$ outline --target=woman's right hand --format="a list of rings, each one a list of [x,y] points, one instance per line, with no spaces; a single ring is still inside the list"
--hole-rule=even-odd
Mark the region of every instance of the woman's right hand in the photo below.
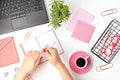
[[[59,56],[58,52],[56,48],[51,47],[50,49],[45,52],[45,54],[48,59],[50,63],[57,67],[58,65],[62,63],[62,62]],[[46,47],[46,48],[47,49],[49,46]]]
[[[61,60],[59,56],[58,52],[56,48],[51,47],[50,49],[45,52],[45,54],[51,64],[53,64],[59,71],[61,75],[63,80],[73,80],[73,78],[69,72],[66,67]],[[45,48],[46,50],[49,46]]]

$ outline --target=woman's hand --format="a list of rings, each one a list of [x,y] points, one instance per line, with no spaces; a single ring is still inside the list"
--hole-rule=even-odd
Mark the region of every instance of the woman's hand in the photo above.
[[[69,72],[66,67],[61,60],[58,53],[56,48],[49,48],[51,49],[47,50],[45,54],[51,64],[53,64],[59,71],[63,79],[64,80],[73,80],[73,78]],[[47,46],[46,50],[48,48]]]
[[[40,62],[40,53],[37,51],[31,51],[27,53],[21,67],[17,74],[16,73],[15,80],[25,80],[25,79],[29,74],[33,72],[36,67],[37,67]]]
[[[40,54],[38,51],[31,51],[27,53],[23,63],[21,69],[30,74],[38,65],[40,62],[40,56],[39,58]]]
[[[57,67],[61,62],[62,64],[62,62],[59,56],[58,52],[56,48],[51,47],[50,49],[46,51],[46,53],[45,54],[48,59],[50,63]],[[47,47],[45,48],[47,49]]]

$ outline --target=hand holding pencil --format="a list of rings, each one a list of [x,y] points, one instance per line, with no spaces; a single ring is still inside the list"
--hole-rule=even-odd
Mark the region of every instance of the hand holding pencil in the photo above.
[[[56,66],[60,63],[62,63],[62,62],[59,56],[57,49],[52,47],[49,48],[49,46],[48,47],[49,49],[45,52],[45,54],[49,62],[55,66]]]
[[[44,47],[40,53],[42,53],[40,55],[40,59],[41,59],[45,52],[55,45],[55,42],[49,46],[47,45]]]
[[[35,69],[38,65],[40,61],[40,52],[35,51],[31,51],[28,53],[27,54],[23,62],[22,66],[19,70],[14,79],[15,80],[26,80],[27,76],[33,72],[34,69],[35,71]],[[64,80],[73,80],[72,76],[71,75],[64,64],[61,60],[58,53],[57,49],[52,47],[54,45],[49,46],[47,46],[41,51],[43,51],[42,56],[43,54],[44,53],[50,63],[56,67],[60,73],[63,79]]]

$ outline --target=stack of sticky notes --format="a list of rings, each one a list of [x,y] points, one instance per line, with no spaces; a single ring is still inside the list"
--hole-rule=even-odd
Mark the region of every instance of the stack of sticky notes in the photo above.
[[[80,8],[73,14],[72,18],[69,23],[67,29],[72,32],[72,37],[79,40],[84,42],[89,43],[89,42],[94,31],[94,26],[93,26],[90,24],[94,18],[94,15],[93,15],[87,11]]]

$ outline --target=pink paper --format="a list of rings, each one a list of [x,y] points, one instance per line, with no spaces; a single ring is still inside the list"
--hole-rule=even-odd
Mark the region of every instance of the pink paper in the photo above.
[[[89,24],[91,23],[94,18],[94,17],[95,16],[90,13],[80,8],[73,14],[72,18],[69,23],[67,29],[72,32],[73,32],[75,25],[78,19],[79,20],[80,20]]]
[[[84,22],[80,20],[78,20],[75,26],[75,28],[72,34],[72,38],[73,37],[79,40],[83,41],[87,43],[89,43],[91,37],[94,31],[94,27],[91,25]]]
[[[7,38],[1,39],[0,42],[0,67],[6,66],[11,64],[19,62],[19,60],[16,49],[14,42],[13,37],[9,37]]]

